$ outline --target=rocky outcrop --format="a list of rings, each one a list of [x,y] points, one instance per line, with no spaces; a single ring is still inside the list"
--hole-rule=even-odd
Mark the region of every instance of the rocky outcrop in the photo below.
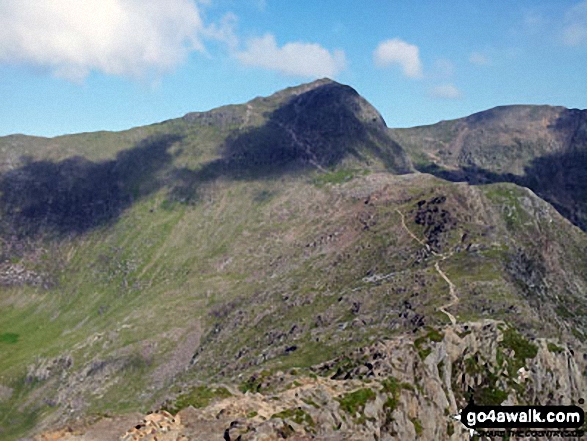
[[[477,322],[447,326],[440,329],[427,328],[416,336],[403,336],[373,344],[307,370],[283,372],[259,372],[241,384],[240,390],[220,388],[223,396],[198,409],[189,405],[188,394],[176,398],[185,408],[174,416],[164,411],[148,415],[134,427],[120,434],[122,440],[129,441],[137,439],[188,440],[268,441],[281,439],[312,440],[459,440],[468,435],[463,426],[452,418],[472,398],[478,404],[572,404],[587,393],[584,349],[541,339],[529,340],[502,322],[486,320]],[[200,385],[198,392],[209,397],[212,390]],[[197,407],[203,404],[192,391],[193,402]],[[58,439],[85,440],[82,434],[72,437]],[[165,406],[175,402],[172,398]]]

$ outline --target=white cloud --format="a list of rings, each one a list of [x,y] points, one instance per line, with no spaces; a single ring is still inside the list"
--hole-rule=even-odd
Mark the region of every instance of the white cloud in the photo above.
[[[205,28],[202,33],[207,38],[219,41],[226,44],[230,50],[236,50],[239,44],[239,39],[236,33],[238,18],[234,13],[230,12],[225,14],[218,24],[212,23]]]
[[[204,27],[197,5],[191,0],[53,0],[1,0],[0,5],[0,62],[32,65],[47,68],[55,75],[74,80],[81,80],[94,70],[101,71],[107,74],[140,77],[150,73],[159,73],[170,70],[184,60],[190,51],[203,51],[201,36]]]
[[[487,65],[491,64],[489,58],[485,55],[479,52],[472,52],[469,58],[469,61],[473,64],[481,66]]]
[[[431,89],[431,94],[434,98],[447,99],[457,99],[462,97],[461,91],[454,85],[450,83],[439,85]]]
[[[394,65],[398,65],[402,68],[404,75],[410,78],[420,78],[423,76],[422,69],[422,64],[419,55],[419,48],[415,45],[410,44],[400,39],[397,38],[381,42],[373,53],[375,64],[380,67],[384,67]]]
[[[577,46],[587,44],[587,0],[584,0],[568,10],[565,16],[565,25],[563,29],[563,42],[569,46]]]
[[[244,65],[258,67],[276,71],[286,75],[305,77],[334,77],[346,67],[346,60],[344,52],[340,50],[329,51],[318,44],[312,43],[292,42],[279,47],[274,36],[268,33],[261,37],[251,39],[247,42],[245,50],[235,53],[236,58]]]

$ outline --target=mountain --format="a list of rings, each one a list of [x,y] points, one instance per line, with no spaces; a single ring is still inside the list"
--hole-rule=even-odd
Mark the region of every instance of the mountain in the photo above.
[[[585,396],[587,313],[587,238],[584,232],[531,189],[510,180],[456,182],[471,176],[469,168],[434,151],[439,142],[451,147],[457,128],[442,138],[438,127],[389,130],[378,112],[352,88],[329,80],[321,80],[238,105],[228,106],[122,132],[95,132],[47,139],[17,135],[0,138],[0,352],[0,439],[37,435],[37,439],[137,439],[148,432],[164,439],[375,439],[461,439],[465,429],[451,418],[472,397],[479,403],[569,403]],[[498,153],[494,162],[509,168],[493,172],[512,175],[548,154],[527,148],[516,169]],[[496,138],[521,137],[523,122],[515,136],[504,124]],[[572,145],[580,149],[580,132]],[[576,192],[565,196],[580,202]]]
[[[587,177],[587,111],[547,106],[504,106],[478,113],[462,119],[441,122],[430,126],[391,130],[392,137],[408,150],[418,169],[450,180],[477,183],[500,182],[512,182],[531,189],[554,206],[566,217],[585,231],[587,227],[587,195],[584,188]]]

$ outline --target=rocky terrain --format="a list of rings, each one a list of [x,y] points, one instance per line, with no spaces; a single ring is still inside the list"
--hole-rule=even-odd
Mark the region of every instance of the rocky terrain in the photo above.
[[[469,438],[465,427],[453,418],[472,396],[477,404],[575,404],[585,392],[586,353],[545,339],[527,340],[502,322],[484,321],[426,329],[414,336],[404,336],[378,342],[308,369],[258,373],[248,378],[238,390],[219,385],[194,387],[164,404],[176,415],[160,410],[142,417],[136,416],[118,420],[110,418],[88,425],[79,424],[38,436],[36,440],[99,440],[103,439],[140,440],[280,440],[375,440],[416,439],[459,440]],[[110,427],[114,432],[101,439],[105,427]]]
[[[17,135],[0,138],[0,436],[1,440],[267,439],[464,439],[464,427],[451,418],[472,396],[477,403],[571,403],[584,397],[587,329],[587,238],[582,225],[582,172],[578,167],[562,175],[563,160],[550,167],[549,155],[584,154],[583,112],[557,108],[516,106],[422,128],[389,130],[378,112],[353,89],[329,80],[321,80],[250,101],[118,133],[98,132],[45,139]]]

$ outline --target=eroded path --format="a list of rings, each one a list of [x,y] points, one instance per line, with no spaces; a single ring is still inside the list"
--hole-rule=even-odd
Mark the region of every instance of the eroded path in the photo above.
[[[436,270],[442,278],[446,281],[449,286],[449,290],[451,298],[449,302],[439,307],[438,310],[446,314],[449,318],[452,324],[455,325],[457,321],[455,317],[446,309],[454,306],[458,304],[459,300],[458,296],[456,294],[456,288],[454,284],[448,277],[441,269],[438,262],[435,262],[435,268]],[[450,256],[450,254],[443,257],[442,260]]]
[[[456,291],[456,286],[442,270],[440,267],[440,262],[450,257],[454,253],[444,253],[440,254],[430,249],[430,246],[416,236],[408,227],[406,223],[404,214],[398,209],[396,209],[401,218],[402,226],[408,234],[410,236],[434,255],[440,257],[440,261],[438,261],[434,264],[435,269],[444,281],[448,284],[451,300],[447,303],[439,307],[438,310],[444,313],[449,319],[454,326],[457,321],[454,315],[447,311],[447,309],[457,305],[459,301]]]

